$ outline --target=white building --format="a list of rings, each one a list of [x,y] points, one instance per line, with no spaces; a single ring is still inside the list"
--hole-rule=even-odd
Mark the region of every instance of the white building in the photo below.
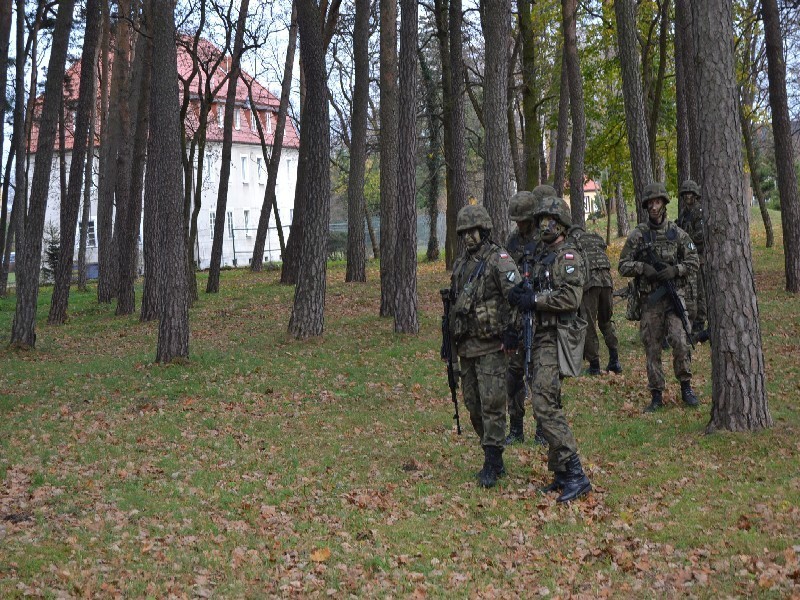
[[[222,266],[245,266],[251,260],[254,243],[267,183],[267,169],[255,120],[260,119],[269,154],[274,140],[279,100],[247,73],[242,72],[237,86],[234,113],[234,128],[222,255]],[[198,268],[209,268],[216,213],[221,161],[224,113],[226,109],[227,82],[217,91],[209,116],[202,191],[198,219],[198,235],[193,252]],[[287,118],[276,188],[277,205],[285,239],[292,221],[298,159],[299,136],[291,121]],[[192,57],[179,44],[178,49],[178,69],[183,83],[190,88],[190,107],[186,122],[188,137],[196,133],[199,113],[198,76],[183,82],[192,72]],[[80,72],[80,62],[71,67],[66,74],[65,95],[67,114],[66,160],[68,174]],[[96,140],[92,195],[87,250],[87,264],[97,263],[97,185],[99,180],[97,154],[100,140]],[[51,184],[45,221],[46,227],[51,224],[60,229],[60,189],[58,155],[56,150],[51,178]],[[280,249],[274,213],[270,213],[268,234],[264,254],[264,261],[280,261]],[[230,68],[230,57],[226,57],[212,77],[212,88],[217,86]],[[206,57],[219,56],[220,51],[211,42],[203,41],[199,49]],[[247,85],[252,82],[253,105],[249,101]],[[79,234],[76,233],[76,261]],[[193,176],[197,177],[196,162]]]

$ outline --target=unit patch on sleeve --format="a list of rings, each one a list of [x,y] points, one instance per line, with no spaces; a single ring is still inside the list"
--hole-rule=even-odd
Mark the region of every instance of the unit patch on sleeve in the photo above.
[[[565,270],[567,274],[571,274],[575,271],[575,267],[571,265],[569,265],[565,267]]]
[[[513,283],[515,281],[516,277],[516,275],[514,271],[510,271],[506,273],[506,277],[508,281]]]

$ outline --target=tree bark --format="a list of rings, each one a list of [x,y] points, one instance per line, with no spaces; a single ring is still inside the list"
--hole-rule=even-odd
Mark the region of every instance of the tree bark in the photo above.
[[[429,221],[429,239],[425,257],[430,261],[436,261],[439,257],[439,246],[437,224],[439,211],[438,204],[441,163],[441,141],[439,121],[439,107],[437,101],[438,91],[434,81],[432,70],[428,64],[424,52],[420,49],[418,53],[425,94],[425,115],[428,133],[428,146],[426,154],[427,180],[427,205]]]
[[[560,89],[559,94],[558,117],[555,157],[553,170],[553,186],[558,196],[563,198],[564,185],[566,178],[566,163],[567,139],[569,131],[569,114],[570,106],[568,70],[566,63],[566,55],[562,41],[560,68]]]
[[[7,292],[8,276],[10,265],[10,254],[14,236],[14,211],[13,208],[7,220],[8,225],[3,227],[6,232],[0,251],[0,287],[0,298],[6,297]],[[6,160],[2,186],[2,198],[8,198],[9,194],[11,177],[10,176],[15,156],[15,141],[12,133],[11,146],[10,151]],[[4,208],[7,208],[7,202],[4,202]]]
[[[0,0],[0,89],[6,90],[8,81],[8,69],[9,63],[8,58],[10,46],[10,35],[12,19],[12,0]],[[8,230],[8,210],[7,195],[3,195],[0,210],[0,251],[5,247],[5,242]],[[5,93],[0,96],[0,123],[4,123],[8,105]],[[4,131],[0,131],[0,157],[3,153],[5,140]],[[0,256],[0,268],[2,268],[2,256]]]
[[[518,0],[519,26],[521,42],[522,86],[522,103],[525,127],[523,141],[526,180],[524,189],[533,190],[539,183],[542,178],[540,170],[540,157],[542,138],[539,122],[538,112],[539,100],[536,95],[538,87],[536,77],[537,70],[535,38],[531,10],[532,0]]]
[[[148,165],[145,184],[145,194],[154,202],[159,223],[159,256],[158,283],[161,309],[156,360],[160,364],[187,358],[189,354],[189,325],[188,302],[186,287],[185,248],[183,237],[175,233],[183,231],[183,194],[182,163],[180,144],[179,97],[173,2],[152,2],[153,59],[152,63],[150,109],[150,134],[148,144]]]
[[[758,176],[758,160],[753,142],[752,127],[752,123],[741,102],[739,105],[739,116],[746,154],[747,161],[750,173],[750,180],[753,193],[757,200],[765,230],[766,240],[766,247],[771,248],[774,244],[774,235],[771,220]]]
[[[572,139],[570,153],[570,187],[571,211],[573,224],[581,226],[585,225],[584,196],[584,163],[586,144],[586,123],[584,110],[583,83],[580,68],[577,44],[577,0],[562,0],[562,16],[563,22],[565,62],[568,74],[570,103],[570,112],[572,124]]]
[[[16,286],[17,303],[11,334],[11,345],[21,348],[34,348],[36,340],[36,317],[42,249],[42,240],[58,117],[58,111],[61,100],[69,38],[72,25],[74,0],[63,0],[59,5],[53,34],[37,143],[34,173],[30,196],[30,205],[27,216],[21,211],[24,222],[20,227],[18,218],[17,238],[23,242],[17,246],[22,251],[17,253]]]
[[[707,430],[752,431],[772,426],[772,422],[767,403],[765,369],[749,231],[749,208],[744,198],[740,128],[737,120],[735,66],[732,40],[734,39],[731,0],[706,0],[693,5],[695,46],[698,50],[698,76],[705,84],[699,105],[703,190],[702,200],[707,238],[705,257],[706,288],[718,291],[708,296],[711,335],[712,395],[713,404]]]
[[[659,159],[656,146],[657,142],[659,115],[660,116],[664,82],[666,74],[667,58],[667,45],[669,33],[669,0],[661,0],[659,8],[659,63],[655,81],[649,91],[650,95],[650,102],[648,120],[648,133],[651,167],[653,173],[658,172]]]
[[[681,86],[684,93],[685,108],[688,131],[688,168],[689,174],[687,178],[700,178],[700,148],[698,114],[698,91],[697,66],[695,62],[695,43],[692,31],[693,23],[691,0],[676,0],[675,10],[676,20],[676,38],[681,38],[675,51],[680,47]]]
[[[398,148],[399,152],[398,171],[397,231],[395,243],[395,277],[394,326],[395,332],[416,334],[419,330],[417,311],[417,279],[416,160],[417,139],[416,120],[417,90],[418,12],[417,0],[400,0],[401,15],[399,69],[399,109]]]
[[[66,321],[74,255],[76,227],[82,192],[87,149],[93,141],[88,138],[93,108],[96,101],[95,90],[95,63],[99,41],[101,21],[99,0],[87,0],[86,9],[86,25],[81,62],[78,103],[75,122],[69,180],[65,198],[60,207],[60,234],[61,246],[54,279],[54,285],[48,321],[52,324],[62,324]],[[86,177],[91,178],[91,172]]]
[[[307,210],[300,254],[300,274],[296,284],[293,308],[288,330],[290,334],[299,339],[322,335],[324,328],[328,226],[330,206],[329,162],[330,140],[330,127],[328,109],[328,91],[322,23],[323,19],[319,9],[313,0],[296,0],[297,15],[306,81],[306,97],[303,104],[300,146],[300,167],[306,179]]]
[[[651,163],[640,71],[640,60],[636,37],[636,0],[615,0],[614,5],[617,29],[617,37],[619,49],[619,57],[622,74],[623,92],[627,136],[631,160],[636,208],[639,222],[644,222],[647,217],[641,206],[641,200],[644,187],[653,181],[653,173]]]
[[[380,316],[384,317],[393,316],[395,309],[394,303],[396,296],[396,276],[394,264],[397,224],[398,182],[398,121],[399,117],[397,35],[397,2],[393,0],[380,0],[380,155],[381,159],[380,180],[380,275],[381,287]]]
[[[692,178],[691,161],[691,149],[688,100],[690,83],[687,71],[694,66],[684,64],[685,58],[684,49],[686,33],[682,28],[683,13],[687,10],[686,5],[689,0],[675,0],[675,10],[676,18],[674,40],[675,80],[676,98],[676,127],[678,184]]]
[[[480,5],[481,22],[485,43],[485,72],[483,89],[484,145],[484,182],[483,203],[493,222],[492,238],[504,241],[508,235],[508,202],[510,195],[510,154],[506,105],[507,101],[506,89],[508,77],[508,45],[510,38],[510,25],[511,11],[510,0],[481,0]]]
[[[263,265],[264,248],[268,231],[270,208],[274,209],[282,256],[286,251],[275,191],[285,131],[286,118],[288,110],[297,38],[297,25],[296,8],[293,4],[288,43],[276,126],[273,139],[272,151],[268,164],[268,177],[264,203],[261,210],[251,263],[251,271],[260,272]],[[260,121],[256,121],[260,132]]]
[[[786,64],[784,58],[783,41],[777,0],[761,0],[768,68],[769,92],[778,186],[780,196],[786,279],[786,290],[793,293],[800,292],[800,199],[793,155],[791,122],[789,112],[786,84]]]
[[[369,98],[369,34],[370,0],[355,0],[355,21],[353,35],[354,86],[352,104],[350,158],[348,185],[348,224],[346,282],[366,282],[366,257],[364,225],[363,221],[365,209],[364,188],[367,128],[367,117]]]
[[[215,224],[206,293],[218,293],[223,243],[225,231],[227,199],[229,186],[233,124],[235,108],[236,92],[240,71],[241,56],[244,43],[244,33],[249,5],[249,0],[241,0],[237,22],[225,107],[220,179],[217,200]]]
[[[617,236],[626,238],[629,234],[630,230],[627,207],[625,201],[621,182],[618,181],[615,186],[615,199],[617,219]]]
[[[14,200],[11,216],[11,229],[6,244],[6,254],[10,254],[10,241],[16,236],[15,247],[21,248],[24,240],[24,231],[25,217],[27,210],[27,175],[25,167],[26,144],[25,127],[26,116],[25,111],[25,60],[16,61],[15,70],[15,101],[14,105],[13,144],[12,150],[15,154],[15,178]],[[25,56],[25,0],[17,0],[16,7],[16,56]],[[15,268],[19,267],[20,252],[16,252]],[[7,286],[7,271],[4,271],[5,282]],[[8,266],[8,259],[4,259],[4,264]],[[2,291],[6,291],[5,286]]]

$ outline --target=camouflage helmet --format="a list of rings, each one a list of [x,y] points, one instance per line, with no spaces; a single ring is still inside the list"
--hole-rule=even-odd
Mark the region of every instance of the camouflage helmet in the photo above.
[[[650,200],[657,198],[663,198],[665,205],[669,203],[670,199],[664,184],[659,182],[655,182],[650,184],[645,187],[641,202],[642,206],[645,207]]]
[[[567,228],[571,227],[572,223],[571,213],[569,205],[561,198],[554,196],[550,196],[542,199],[534,213],[534,219],[547,215],[552,216],[562,225]]]
[[[699,197],[701,196],[701,191],[699,186],[694,180],[688,179],[682,183],[679,190],[679,194],[682,195],[686,193],[692,193]]]
[[[487,211],[482,205],[475,204],[471,204],[461,208],[457,216],[457,223],[456,230],[459,234],[465,231],[475,228],[485,229],[491,231],[493,227],[491,219]]]
[[[513,221],[517,222],[522,221],[531,220],[535,205],[536,200],[536,196],[532,193],[528,191],[519,191],[511,197],[509,204],[509,218]]]
[[[535,187],[532,193],[535,197],[537,201],[539,201],[545,198],[556,197],[558,196],[554,187],[545,184]]]

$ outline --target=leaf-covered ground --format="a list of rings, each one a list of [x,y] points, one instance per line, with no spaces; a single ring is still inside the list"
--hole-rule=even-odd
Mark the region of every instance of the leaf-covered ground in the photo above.
[[[711,402],[709,347],[697,349],[694,366],[701,407],[693,412],[680,406],[677,382],[668,381],[667,409],[656,415],[641,414],[648,399],[643,355],[636,328],[619,317],[624,374],[569,380],[564,389],[565,405],[595,492],[566,507],[536,490],[549,479],[543,450],[529,442],[505,451],[508,475],[495,490],[479,490],[473,477],[483,457],[462,405],[463,436],[456,436],[443,366],[438,358],[440,305],[438,291],[448,280],[442,263],[419,263],[421,333],[417,336],[394,335],[392,320],[378,318],[379,292],[377,266],[371,265],[367,284],[344,284],[344,267],[330,266],[324,338],[299,343],[285,334],[294,289],[278,285],[278,273],[223,272],[220,295],[202,295],[192,310],[191,361],[183,366],[154,365],[156,326],[113,316],[113,306],[98,306],[93,292],[72,295],[69,324],[58,328],[45,325],[50,290],[42,290],[37,350],[25,354],[6,349],[14,307],[14,297],[0,301],[0,597],[423,597],[800,597],[800,300],[783,292],[781,251],[767,250],[756,232],[754,250],[774,428],[753,434],[703,434]]]

